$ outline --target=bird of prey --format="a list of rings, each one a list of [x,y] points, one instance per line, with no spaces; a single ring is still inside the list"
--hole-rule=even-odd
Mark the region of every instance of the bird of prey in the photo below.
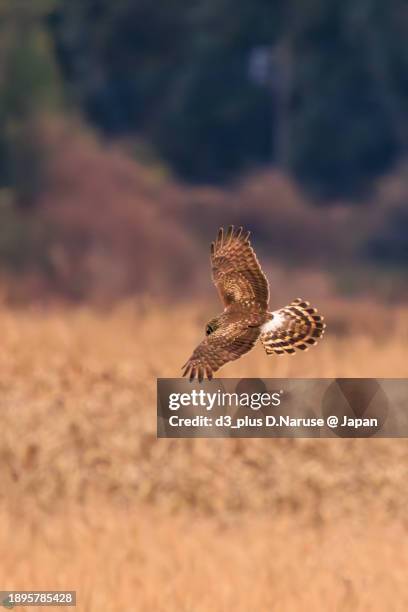
[[[206,377],[211,380],[214,372],[230,361],[235,360],[252,349],[259,338],[268,354],[293,354],[298,349],[304,351],[316,343],[323,334],[325,329],[323,319],[309,303],[299,297],[284,308],[272,312],[268,311],[269,295],[268,283],[249,241],[250,232],[244,232],[241,226],[237,231],[231,225],[225,234],[221,227],[216,240],[211,245],[212,277],[224,306],[224,311],[209,321],[205,328],[206,337],[197,347],[183,367],[183,376],[189,375],[190,382],[197,377],[200,382]]]

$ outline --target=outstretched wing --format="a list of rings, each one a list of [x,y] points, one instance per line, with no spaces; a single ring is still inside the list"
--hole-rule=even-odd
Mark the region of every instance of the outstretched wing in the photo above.
[[[267,310],[269,299],[269,290],[268,283],[249,241],[250,232],[243,232],[242,226],[236,231],[233,226],[230,226],[225,236],[221,227],[218,233],[217,240],[211,244],[211,259],[213,280],[217,288],[222,301],[225,307],[238,303],[245,307],[257,306],[263,310]]]
[[[239,358],[253,348],[259,336],[260,332],[259,326],[249,327],[246,321],[226,323],[204,339],[197,347],[189,359],[183,367],[184,371],[183,376],[189,375],[190,381],[197,377],[200,383],[206,375],[211,380],[214,372],[228,362]]]

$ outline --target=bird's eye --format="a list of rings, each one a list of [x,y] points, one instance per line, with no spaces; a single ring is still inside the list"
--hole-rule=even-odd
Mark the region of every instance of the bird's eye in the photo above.
[[[207,325],[206,328],[206,335],[210,335],[213,331],[213,328],[209,325]]]

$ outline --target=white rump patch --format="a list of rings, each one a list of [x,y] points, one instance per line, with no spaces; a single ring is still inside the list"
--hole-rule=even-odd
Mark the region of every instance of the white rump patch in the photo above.
[[[284,315],[282,314],[278,311],[279,312],[271,313],[273,314],[273,318],[262,325],[261,330],[262,333],[265,333],[274,332],[283,326],[285,319]]]

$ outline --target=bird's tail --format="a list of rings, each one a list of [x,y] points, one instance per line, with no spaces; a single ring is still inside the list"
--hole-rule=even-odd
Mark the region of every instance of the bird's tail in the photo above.
[[[260,339],[263,344],[267,354],[273,353],[278,355],[289,354],[293,354],[298,349],[304,351],[316,343],[319,338],[323,335],[326,327],[322,316],[318,314],[316,309],[310,306],[311,305],[299,297],[290,304],[282,309],[271,313],[271,319],[263,325],[261,332]]]

